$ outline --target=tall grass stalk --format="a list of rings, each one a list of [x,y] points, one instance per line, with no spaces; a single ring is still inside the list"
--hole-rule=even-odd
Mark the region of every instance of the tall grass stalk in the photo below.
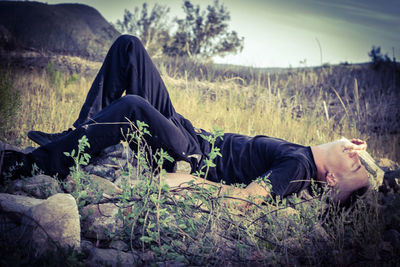
[[[354,79],[354,96],[356,107],[357,114],[356,112],[356,114],[358,119],[360,119],[360,104],[359,95],[358,84],[357,79]]]

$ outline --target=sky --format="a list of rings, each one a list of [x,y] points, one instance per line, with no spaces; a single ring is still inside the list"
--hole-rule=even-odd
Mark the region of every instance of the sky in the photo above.
[[[380,46],[383,53],[392,57],[394,52],[396,59],[400,58],[400,0],[252,0],[220,0],[231,13],[230,30],[235,30],[239,36],[244,36],[244,47],[242,52],[235,55],[229,55],[223,58],[214,58],[214,62],[257,67],[284,67],[317,66],[325,63],[336,64],[345,62],[352,63],[359,63],[371,61],[368,54],[373,46]],[[82,3],[96,8],[106,20],[115,23],[118,19],[122,19],[125,9],[132,10],[136,6],[141,6],[144,0],[49,0],[41,1],[49,4],[62,3]],[[171,19],[176,16],[183,18],[182,4],[184,0],[147,0],[148,5],[152,7],[156,3],[170,7],[170,15]],[[208,4],[212,4],[212,0],[192,0],[192,4],[198,4],[204,10]]]

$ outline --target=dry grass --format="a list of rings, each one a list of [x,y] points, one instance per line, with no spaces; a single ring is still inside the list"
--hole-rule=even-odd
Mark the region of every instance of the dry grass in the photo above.
[[[396,115],[396,92],[386,92],[365,86],[366,82],[359,82],[355,77],[368,79],[361,71],[363,76],[349,74],[345,77],[339,76],[342,72],[335,73],[335,68],[331,67],[316,71],[302,71],[289,74],[258,75],[248,82],[237,76],[204,80],[177,76],[171,77],[164,70],[162,74],[176,110],[193,122],[194,126],[209,130],[213,125],[221,128],[226,132],[234,132],[249,135],[256,135],[260,134],[278,137],[294,142],[309,145],[325,142],[344,136],[350,138],[355,137],[367,140],[370,152],[377,157],[385,157],[399,161],[400,154],[399,133],[391,133],[386,129]],[[26,137],[26,133],[32,129],[50,132],[58,132],[70,128],[78,115],[94,77],[81,77],[75,82],[65,85],[70,76],[60,74],[56,82],[47,71],[14,72],[14,88],[21,91],[22,105],[14,120],[12,129],[6,134],[6,141],[22,146],[33,145]],[[378,123],[379,132],[368,130]],[[328,80],[334,73],[337,80]]]
[[[31,130],[41,130],[47,132],[59,132],[69,128],[76,119],[92,82],[91,79],[86,79],[82,77],[77,81],[65,87],[66,76],[62,76],[59,88],[51,82],[46,72],[33,70],[26,72],[19,72],[14,75],[14,89],[19,90],[21,94],[22,105],[14,119],[14,127],[10,131],[6,133],[6,140],[16,145],[25,146],[34,144],[26,137],[26,133]]]
[[[362,94],[364,108],[360,108],[360,101],[350,101],[348,95],[342,99],[338,93],[335,97],[322,90],[308,97],[300,91],[291,96],[285,91],[285,87],[279,87],[279,79],[268,89],[259,84],[240,85],[234,80],[227,80],[216,82],[193,80],[188,81],[184,79],[165,76],[165,80],[176,109],[192,121],[195,126],[208,129],[215,125],[221,128],[226,132],[235,132],[250,135],[265,135],[279,137],[294,142],[309,145],[317,144],[330,141],[344,136],[350,138],[357,137],[368,141],[370,152],[377,157],[384,157],[399,161],[400,150],[399,133],[390,133],[386,131],[368,131],[368,125],[380,121],[383,125],[386,121],[380,118],[391,113],[390,109],[395,105],[393,96],[389,97],[382,96],[378,97],[373,96],[368,100]],[[381,111],[373,114],[372,109]],[[393,103],[387,103],[388,99]],[[388,127],[385,125],[380,128]]]

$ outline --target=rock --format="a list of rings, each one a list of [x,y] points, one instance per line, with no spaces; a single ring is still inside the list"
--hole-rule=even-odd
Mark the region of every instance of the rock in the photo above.
[[[112,234],[122,229],[123,223],[121,219],[117,218],[119,207],[112,203],[105,203],[103,204],[91,204],[83,208],[82,213],[82,229],[83,235],[87,238],[91,238],[99,240],[110,240],[111,238],[110,234]]]
[[[88,173],[93,174],[102,177],[114,182],[118,175],[118,170],[121,169],[133,168],[133,165],[136,165],[135,160],[133,156],[134,155],[128,144],[123,142],[116,145],[105,148],[99,156],[90,164],[83,169]]]
[[[44,200],[41,200],[29,197],[23,196],[0,193],[0,210],[1,212],[5,212],[22,213],[20,214],[26,213],[31,207],[35,206],[44,202]]]
[[[129,146],[126,142],[123,142],[116,145],[105,148],[102,152],[96,159],[95,163],[99,165],[109,165],[109,167],[120,168],[125,168],[127,167],[127,163],[132,163],[130,164],[136,165],[133,151],[131,150]]]
[[[54,249],[56,244],[64,248],[72,247],[76,249],[80,249],[80,223],[78,210],[75,199],[70,194],[57,194],[50,197],[46,200],[30,209],[28,215],[33,219],[28,222],[32,227],[32,240],[35,245],[37,255],[38,254],[42,254],[49,250]]]
[[[27,225],[22,223],[24,217],[29,210],[31,208],[44,202],[44,200],[35,199],[30,197],[0,193],[0,239],[6,242],[15,243],[24,242],[22,241],[26,239],[30,239],[30,229]]]
[[[103,165],[93,164],[91,164],[84,167],[84,171],[90,174],[91,174],[105,178],[111,181],[111,182],[115,181],[116,177],[116,173],[115,175],[116,170],[112,167],[107,166]]]
[[[373,177],[373,179],[370,178],[370,182],[372,186],[376,191],[381,184],[382,186],[384,175],[384,171],[379,167],[375,161],[370,155],[367,151],[361,151],[358,153],[360,160],[367,170]]]
[[[183,161],[178,161],[177,163],[177,167],[176,172],[179,173],[183,173],[190,174],[191,172],[191,166],[189,162]]]
[[[106,179],[93,174],[81,181],[83,188],[79,189],[87,192],[85,193],[91,198],[97,201],[102,199],[115,197],[123,191],[113,183]],[[69,175],[65,181],[64,185],[64,189],[68,192],[72,192],[76,190],[76,186],[75,182],[71,176]],[[101,195],[97,194],[101,193]]]
[[[134,154],[132,150],[131,150],[129,146],[126,142],[123,142],[116,145],[105,148],[102,153],[108,157],[113,157],[127,160],[127,158],[130,162],[133,158]]]
[[[148,251],[145,251],[139,254],[140,255],[140,259],[144,262],[150,262],[154,261],[154,260],[156,256],[154,252],[150,250],[146,250]]]
[[[122,173],[120,173],[115,180],[114,183],[117,187],[122,188],[123,188],[125,184],[126,184],[129,178],[128,176]]]
[[[70,194],[57,194],[45,200],[40,200],[28,197],[5,194],[0,194],[1,222],[1,229],[4,230],[4,238],[10,242],[14,242],[35,250],[36,254],[42,254],[49,250],[53,250],[58,246],[65,248],[74,247],[79,250],[80,244],[80,224],[78,211],[75,200]]]
[[[129,178],[129,175],[124,173],[120,175],[119,175],[115,181],[114,184],[119,188],[124,188],[129,182],[129,185],[133,186],[140,182],[140,180],[136,178],[136,174],[132,174]]]
[[[96,189],[96,191],[101,191],[109,196],[114,197],[123,192],[122,191],[122,190],[113,183],[108,180],[98,176],[94,175],[90,175],[90,182],[92,183],[93,189]]]
[[[117,250],[126,252],[129,251],[129,247],[128,244],[120,240],[113,240],[110,244],[110,248],[116,249]]]
[[[62,191],[59,184],[57,180],[49,176],[43,175],[37,175],[30,178],[13,181],[12,185],[13,191],[19,190],[27,193],[32,196],[43,199],[47,198],[58,193],[61,193]]]
[[[92,251],[95,247],[92,242],[91,242],[88,240],[86,240],[82,238],[81,240],[81,244],[80,246],[81,252],[85,254],[87,258],[88,257],[91,255]]]
[[[139,260],[139,256],[130,252],[126,252],[120,251],[113,249],[107,249],[93,248],[89,257],[85,262],[85,266],[123,266],[135,266],[140,264]]]

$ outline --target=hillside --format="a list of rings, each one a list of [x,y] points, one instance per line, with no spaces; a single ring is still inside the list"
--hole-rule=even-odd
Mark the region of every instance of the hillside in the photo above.
[[[114,40],[120,34],[102,16],[96,9],[82,4],[61,4],[51,5],[35,2],[22,2],[0,1],[0,51],[2,51],[3,56],[16,51],[20,52],[25,51],[35,52],[46,55],[51,54],[55,54],[81,57],[89,60],[102,61],[106,54],[108,49]]]

